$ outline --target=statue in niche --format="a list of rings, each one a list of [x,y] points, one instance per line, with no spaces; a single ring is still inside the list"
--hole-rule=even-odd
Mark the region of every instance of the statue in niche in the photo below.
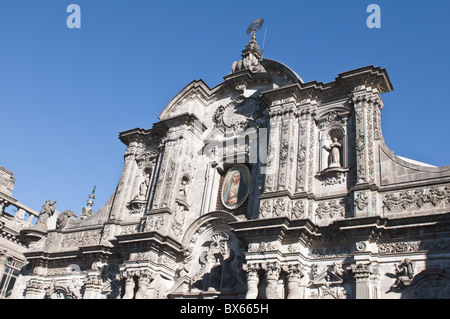
[[[190,182],[190,178],[186,175],[184,175],[181,179],[179,192],[179,196],[178,198],[183,201],[186,201],[187,193],[187,189]]]
[[[332,168],[341,167],[340,160],[340,149],[342,145],[338,142],[338,138],[334,137],[332,142],[329,146],[325,145],[322,147],[330,153],[331,162],[330,160],[329,168]]]
[[[140,185],[139,188],[139,192],[137,196],[136,195],[135,200],[145,200],[145,196],[146,196],[149,185],[149,179],[150,173],[146,170],[144,170],[142,174],[142,175],[144,178],[144,179]]]

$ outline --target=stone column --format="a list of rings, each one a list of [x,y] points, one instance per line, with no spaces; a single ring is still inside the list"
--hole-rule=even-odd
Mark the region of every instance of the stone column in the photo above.
[[[84,294],[83,299],[99,299],[101,292],[103,282],[101,278],[98,273],[94,273],[92,274],[88,274],[88,277],[85,282],[85,290]]]
[[[137,147],[136,143],[132,142],[127,148],[124,155],[124,164],[122,172],[116,192],[115,197],[111,211],[110,219],[120,220],[122,212],[126,204],[127,196],[130,190],[129,189],[128,184],[133,177],[133,173],[137,166],[135,159],[137,153],[143,149],[143,147]]]
[[[266,271],[266,298],[269,299],[279,299],[279,296],[277,292],[277,287],[279,276],[281,269],[277,262],[272,262],[265,265],[264,264],[264,268]]]
[[[125,292],[123,297],[121,298],[124,299],[133,299],[134,295],[135,282],[134,279],[134,272],[128,271],[127,271],[122,274],[122,275],[125,280]]]
[[[308,121],[306,112],[303,112],[300,117],[299,124],[299,132],[297,152],[297,157],[295,162],[297,163],[296,174],[296,180],[295,193],[300,193],[305,192],[307,188],[306,186],[307,184],[305,178],[307,170],[307,166],[306,163],[308,158],[309,152],[308,153],[309,145],[308,133],[309,131],[308,126],[310,122]]]
[[[41,279],[37,278],[32,278],[27,282],[25,292],[25,299],[43,299],[44,297],[44,283]]]
[[[264,193],[268,193],[276,191],[278,183],[278,175],[279,159],[280,145],[281,124],[281,120],[280,118],[281,112],[274,110],[269,110],[270,118],[270,131],[269,136],[268,147],[267,168],[265,178],[265,186]]]
[[[352,271],[356,282],[356,299],[371,299],[374,297],[372,293],[372,284],[370,279],[371,275],[374,271],[372,266],[369,264],[365,264],[360,263],[351,266]]]
[[[141,270],[140,275],[138,281],[139,288],[137,292],[136,291],[135,299],[144,299],[147,291],[148,285],[149,285],[152,278],[152,275],[149,270]]]
[[[287,291],[288,289],[287,299],[300,299],[299,291],[300,281],[303,276],[303,274],[301,270],[300,265],[289,265],[285,270],[287,273]]]
[[[382,102],[376,90],[369,92],[367,88],[361,91],[354,91],[351,102],[353,103],[355,112],[355,136],[356,156],[357,178],[357,184],[366,183],[371,184],[375,184],[375,142],[382,141],[381,130],[381,126],[379,122],[379,117],[377,112],[382,108]]]
[[[258,274],[259,268],[260,270],[259,264],[248,264],[244,267],[247,272],[247,284],[248,290],[246,294],[245,299],[256,299],[258,295],[258,290],[259,278]]]

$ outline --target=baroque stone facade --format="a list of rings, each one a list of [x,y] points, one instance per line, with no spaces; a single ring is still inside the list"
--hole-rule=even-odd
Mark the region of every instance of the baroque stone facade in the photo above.
[[[202,81],[193,81],[176,95],[159,116],[160,121],[148,129],[137,128],[120,133],[120,139],[126,146],[123,170],[115,192],[107,203],[96,212],[92,211],[94,192],[79,219],[71,212],[55,213],[50,200],[40,213],[38,223],[20,234],[29,247],[25,255],[29,263],[22,272],[14,291],[13,298],[266,298],[270,299],[423,298],[449,298],[450,286],[449,218],[450,198],[450,167],[434,167],[396,156],[385,144],[381,129],[382,94],[394,90],[385,69],[369,66],[342,73],[331,83],[305,82],[290,68],[274,60],[263,59],[254,35],[222,83],[212,88]],[[56,215],[58,222],[52,227],[46,221]]]

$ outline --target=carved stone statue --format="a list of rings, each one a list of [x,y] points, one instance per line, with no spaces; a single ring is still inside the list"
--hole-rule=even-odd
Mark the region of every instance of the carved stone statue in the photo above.
[[[56,199],[53,203],[48,199],[46,199],[46,201],[44,205],[43,205],[40,213],[38,217],[38,222],[37,220],[36,224],[41,224],[46,225],[49,218],[50,217],[54,214],[56,207]]]
[[[339,143],[337,138],[335,137],[334,136],[333,141],[329,146],[325,145],[322,147],[325,148],[329,153],[330,151],[331,161],[329,165],[329,168],[337,167],[341,167],[340,160],[340,149],[342,145]]]
[[[186,201],[187,193],[187,189],[190,182],[190,181],[189,177],[185,175],[186,176],[183,176],[180,183],[179,196],[178,198],[181,200]]]
[[[412,262],[409,258],[406,258],[403,262],[399,264],[395,264],[395,274],[397,278],[391,288],[397,289],[401,289],[405,287],[405,286],[409,284],[414,276],[414,266]]]
[[[67,224],[70,218],[74,218],[76,219],[78,217],[77,214],[72,211],[68,210],[66,210],[58,216],[56,223],[56,229],[60,230],[64,228]]]
[[[145,199],[149,185],[149,177],[151,176],[144,171],[142,174],[142,175],[144,178],[139,187],[139,192],[134,199],[135,200],[145,200]]]
[[[402,263],[398,265],[396,263],[395,268],[395,272],[397,276],[405,276],[409,278],[410,279],[412,279],[414,275],[414,268],[413,264],[410,259],[406,258]]]

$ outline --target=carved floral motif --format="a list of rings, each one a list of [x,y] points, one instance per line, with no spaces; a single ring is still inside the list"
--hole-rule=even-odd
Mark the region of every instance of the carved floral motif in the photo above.
[[[414,252],[420,250],[422,245],[421,241],[408,241],[404,242],[398,242],[381,244],[378,248],[379,253],[384,254],[394,254],[408,252]]]
[[[331,200],[331,201],[319,203],[316,209],[316,215],[317,215],[319,219],[333,219],[343,217],[345,216],[345,205],[343,200]]]
[[[397,211],[406,210],[412,208],[421,208],[428,204],[434,207],[441,205],[445,205],[450,203],[450,186],[443,187],[435,187],[420,189],[421,190],[406,191],[396,194],[386,194],[383,201],[383,207],[390,211]]]

